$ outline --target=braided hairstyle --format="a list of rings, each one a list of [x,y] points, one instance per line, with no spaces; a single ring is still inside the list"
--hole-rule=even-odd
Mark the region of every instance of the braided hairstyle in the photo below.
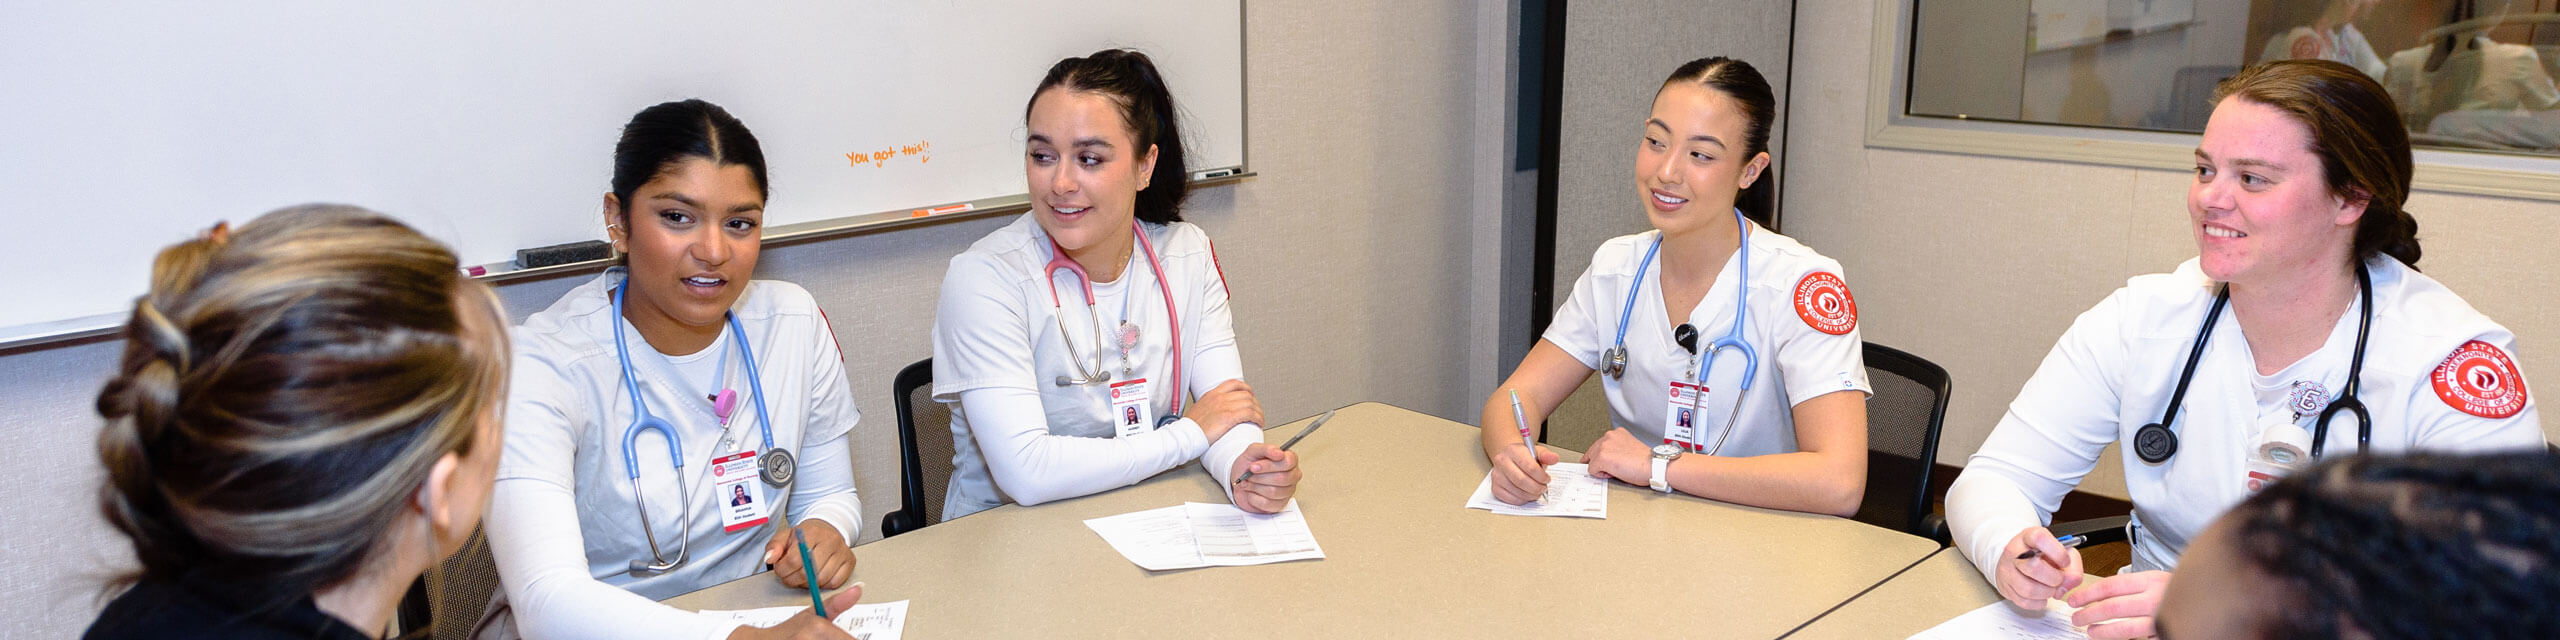
[[[1159,70],[1144,53],[1127,49],[1105,49],[1084,57],[1063,59],[1052,66],[1034,91],[1033,98],[1026,105],[1025,120],[1041,95],[1054,88],[1077,92],[1090,92],[1109,97],[1118,106],[1125,125],[1133,132],[1134,153],[1141,158],[1151,144],[1159,154],[1147,187],[1137,193],[1133,208],[1136,219],[1153,224],[1167,224],[1181,220],[1180,210],[1189,190],[1185,147],[1174,99]]]
[[[2426,453],[2398,456],[2362,455],[2328,459],[2266,489],[2231,510],[2238,556],[2272,578],[2283,612],[2259,636],[2271,638],[2542,638],[2560,627],[2560,457],[2538,452],[2473,455]]]
[[[460,276],[456,258],[444,246],[381,214],[347,206],[307,205],[270,212],[230,233],[219,226],[205,236],[164,249],[155,259],[149,292],[138,300],[124,328],[121,364],[96,399],[104,424],[96,446],[107,473],[100,501],[107,521],[131,540],[141,568],[116,582],[198,575],[227,583],[258,585],[275,599],[297,597],[336,583],[363,569],[440,457],[471,451],[479,424],[494,419],[503,397],[507,348],[498,304],[488,288]]]

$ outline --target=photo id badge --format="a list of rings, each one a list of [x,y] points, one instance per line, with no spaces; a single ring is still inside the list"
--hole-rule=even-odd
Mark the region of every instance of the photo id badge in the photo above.
[[[1109,388],[1115,437],[1128,437],[1147,432],[1154,423],[1146,378],[1137,378],[1111,384]]]
[[[1702,385],[1676,381],[1670,383],[1663,428],[1664,444],[1675,444],[1693,451],[1700,449],[1695,443],[1699,409],[1708,388]]]
[[[715,498],[721,506],[720,511],[725,532],[735,532],[764,524],[768,521],[769,505],[764,493],[766,488],[759,480],[757,452],[750,450],[735,453],[714,459],[711,467]]]

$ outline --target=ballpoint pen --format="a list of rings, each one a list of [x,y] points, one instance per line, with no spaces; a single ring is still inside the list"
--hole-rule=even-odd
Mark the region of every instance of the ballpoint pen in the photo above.
[[[1334,416],[1335,411],[1330,410],[1317,418],[1307,427],[1303,429],[1283,444],[1279,449],[1286,452],[1298,442],[1322,426]],[[1239,485],[1254,476],[1265,472],[1251,472],[1238,478],[1233,482]]]

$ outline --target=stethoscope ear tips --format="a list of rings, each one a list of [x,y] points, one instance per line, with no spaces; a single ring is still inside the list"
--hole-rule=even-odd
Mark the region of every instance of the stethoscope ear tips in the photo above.
[[[2138,458],[2148,464],[2158,464],[2164,462],[2174,455],[2179,445],[2177,435],[2160,423],[2149,423],[2138,429],[2133,440],[2132,445]]]

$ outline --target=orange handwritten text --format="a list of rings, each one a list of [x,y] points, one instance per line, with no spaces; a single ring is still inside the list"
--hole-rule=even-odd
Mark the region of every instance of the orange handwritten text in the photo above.
[[[845,154],[851,167],[884,167],[893,160],[903,158],[913,158],[920,163],[929,163],[931,159],[931,141],[920,141],[913,144],[899,145],[895,144],[871,151],[853,151]]]

